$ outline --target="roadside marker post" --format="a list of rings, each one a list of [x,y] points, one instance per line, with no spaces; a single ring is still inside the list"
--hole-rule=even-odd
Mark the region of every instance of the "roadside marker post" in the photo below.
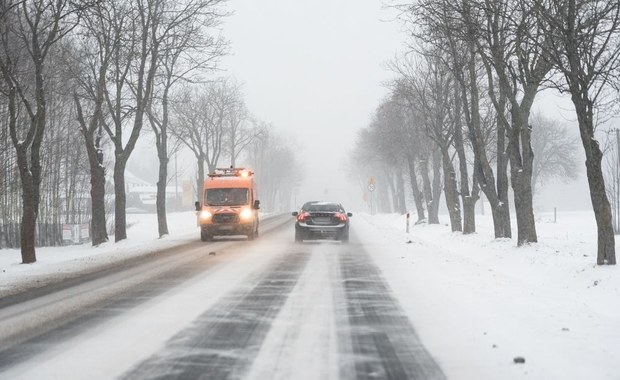
[[[406,243],[408,244],[412,242],[410,238],[410,214],[409,211],[406,215]]]

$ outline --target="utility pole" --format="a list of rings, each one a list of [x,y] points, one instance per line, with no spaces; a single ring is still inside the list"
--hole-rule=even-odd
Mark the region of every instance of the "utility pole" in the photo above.
[[[175,170],[174,168],[175,174],[175,211],[179,211],[180,208],[179,205],[180,204],[178,196],[178,180],[177,161],[177,153],[175,150],[174,156],[174,160]]]
[[[616,210],[616,221],[615,219],[616,234],[618,234],[620,227],[620,130],[616,127],[616,151],[618,159],[616,163],[616,197],[615,202]]]

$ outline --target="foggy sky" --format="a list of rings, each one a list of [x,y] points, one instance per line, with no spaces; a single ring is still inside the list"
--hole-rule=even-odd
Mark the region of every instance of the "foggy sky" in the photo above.
[[[223,27],[223,34],[231,43],[231,55],[222,60],[222,68],[244,85],[245,98],[249,109],[257,118],[271,123],[294,144],[299,157],[305,167],[304,175],[305,179],[296,202],[319,199],[334,200],[353,205],[361,202],[362,193],[358,186],[346,178],[343,165],[347,153],[351,151],[357,131],[367,126],[374,111],[388,91],[383,85],[392,75],[383,65],[394,56],[401,45],[402,35],[398,32],[399,24],[390,20],[395,12],[382,9],[381,1],[339,1],[231,0],[227,6],[236,13],[227,19]]]

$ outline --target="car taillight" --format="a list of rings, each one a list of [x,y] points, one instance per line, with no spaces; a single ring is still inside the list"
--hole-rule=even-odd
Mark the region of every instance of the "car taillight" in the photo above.
[[[336,213],[334,216],[334,217],[343,222],[346,222],[347,220],[347,216],[344,214],[340,213]]]
[[[297,218],[297,220],[301,222],[302,220],[303,222],[306,218],[310,216],[311,215],[307,212],[305,212],[300,214],[299,214]]]

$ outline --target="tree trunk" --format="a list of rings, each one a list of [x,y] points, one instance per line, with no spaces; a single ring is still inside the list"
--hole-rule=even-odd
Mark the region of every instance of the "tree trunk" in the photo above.
[[[90,181],[91,185],[91,204],[92,210],[91,219],[92,241],[92,245],[96,246],[108,241],[106,221],[105,198],[105,172],[103,167],[100,164],[95,167],[91,167],[91,177]]]
[[[530,142],[530,132],[529,128],[526,124],[527,114],[521,115],[521,111],[517,110],[513,107],[512,127],[509,140],[509,153],[511,173],[511,181],[513,190],[518,234],[517,245],[520,246],[526,243],[537,242],[537,238],[533,208],[533,201],[531,187],[532,163],[534,158]]]
[[[423,202],[423,197],[418,185],[415,165],[415,161],[414,157],[410,154],[406,155],[408,160],[409,174],[414,202],[416,206],[416,210],[418,217],[418,222],[425,219],[425,214]]]
[[[102,164],[103,158],[103,154],[100,150],[98,141],[93,141],[93,136],[85,132],[86,146],[89,160],[90,172],[90,181],[91,187],[90,191],[91,197],[91,225],[92,245],[95,246],[108,241],[106,222],[105,199],[105,170]]]
[[[106,221],[105,198],[105,169],[103,166],[103,153],[100,148],[101,130],[97,131],[103,100],[102,92],[99,90],[98,99],[95,100],[95,110],[88,126],[84,117],[79,99],[76,93],[74,96],[80,128],[85,140],[85,144],[88,157],[90,170],[91,218],[91,229],[92,245],[96,246],[108,241]]]
[[[475,33],[471,32],[471,27],[467,30],[472,33],[472,37],[468,42],[467,54],[469,58],[467,62],[467,69],[470,80],[467,83],[463,75],[458,75],[461,97],[463,105],[463,114],[466,120],[471,145],[474,155],[474,160],[473,177],[486,197],[491,207],[494,227],[494,234],[495,238],[510,237],[505,234],[510,234],[510,226],[506,224],[504,211],[507,210],[507,203],[502,203],[497,191],[495,181],[495,176],[491,167],[486,151],[485,139],[481,128],[480,103],[478,83],[472,78],[477,78],[477,65],[475,41],[473,37]],[[485,66],[487,70],[487,74],[488,78],[493,77],[489,67]],[[470,216],[467,220],[473,220]],[[466,203],[464,199],[464,208]]]
[[[602,154],[599,150],[600,158],[595,157],[586,160],[587,176],[590,189],[592,203],[597,224],[597,265],[603,265],[607,264],[616,265],[615,248],[615,239],[612,222],[611,209],[606,193],[602,175],[601,164]]]
[[[397,201],[398,209],[399,213],[403,214],[407,213],[406,201],[405,196],[405,192],[404,188],[405,188],[403,176],[401,167],[399,168],[396,174],[396,178],[397,194],[398,194]]]
[[[432,161],[433,175],[430,206],[428,210],[429,218],[429,224],[440,224],[438,213],[439,215],[439,209],[441,193],[441,154],[439,150],[435,150],[432,155]]]
[[[535,225],[535,221],[533,211],[533,201],[531,189],[531,177],[521,171],[517,171],[517,173],[512,173],[511,178],[514,196],[515,210],[517,222],[518,238],[518,247],[526,243],[537,242],[537,237]],[[515,171],[511,168],[511,172]]]
[[[26,264],[36,262],[35,244],[36,232],[36,222],[37,216],[34,199],[34,184],[32,176],[28,166],[27,152],[23,149],[19,149],[17,155],[17,159],[19,167],[19,171],[22,184],[22,209],[21,228],[20,230],[21,236],[20,240],[21,248],[22,263]]]
[[[388,186],[389,193],[386,194],[385,207],[384,213],[392,213],[398,209],[398,196],[393,177],[390,173],[385,175]]]
[[[462,225],[460,203],[458,197],[456,178],[456,174],[448,150],[443,150],[442,155],[442,159],[444,175],[444,189],[446,204],[449,214],[452,232],[458,231],[462,231]]]
[[[468,164],[463,139],[463,134],[460,116],[458,116],[458,121],[455,125],[454,130],[454,146],[457,153],[459,166],[460,178],[460,194],[463,206],[463,234],[470,234],[476,232],[475,217],[475,205],[479,198],[479,190],[475,176],[472,179],[472,190],[470,193],[469,184]],[[456,115],[461,115],[463,111],[463,104],[458,87],[455,87],[455,100]]]
[[[20,243],[22,263],[26,264],[36,262],[36,256],[35,247],[37,210],[34,197],[35,191],[35,182],[29,165],[28,156],[28,146],[18,141],[16,135],[17,122],[16,101],[16,92],[15,88],[10,88],[8,97],[9,109],[9,127],[13,144],[16,150],[17,164],[20,176],[22,188],[22,212],[20,232]]]
[[[156,145],[159,162],[156,202],[156,208],[158,224],[158,233],[160,238],[169,234],[167,223],[166,208],[166,193],[169,157],[167,147],[167,131],[169,119],[168,112],[168,93],[170,85],[169,82],[164,91],[162,102],[163,113],[161,123],[159,123],[159,131],[157,121],[151,118],[151,125],[156,137]]]
[[[204,168],[205,168],[204,161],[203,157],[198,157],[197,162],[197,184],[196,188],[197,194],[197,200],[202,204],[204,204],[205,200],[204,193],[204,181],[205,177]]]
[[[167,174],[167,166],[169,160],[166,153],[166,148],[158,149],[159,163],[159,169],[157,187],[157,193],[156,204],[158,224],[158,229],[159,237],[169,234],[167,225],[166,210],[166,196]]]
[[[497,130],[497,195],[500,206],[499,215],[502,219],[502,229],[501,233],[502,237],[512,238],[510,211],[508,193],[509,186],[508,175],[508,156],[506,152],[505,146],[506,126],[499,115],[496,120]],[[499,108],[500,110],[504,109],[506,102],[506,95],[501,91],[499,101]]]
[[[126,163],[126,159],[121,155],[117,154],[114,167],[114,173],[113,175],[114,179],[115,201],[115,242],[122,240],[127,238],[126,229],[126,201],[125,180],[124,175]]]
[[[501,202],[495,190],[494,178],[492,176],[492,172],[488,166],[487,169],[487,173],[492,178],[487,179],[477,156],[474,160],[474,175],[477,176],[480,186],[490,205],[492,214],[494,229],[494,234],[495,238],[510,238],[510,226],[506,224],[506,214],[508,210],[508,204]]]
[[[475,209],[476,203],[480,197],[476,196],[469,196],[463,198],[463,213],[464,217],[463,232],[465,234],[471,234],[476,232]]]
[[[430,178],[429,173],[428,158],[420,160],[421,167],[420,168],[420,172],[422,177],[424,193],[424,198],[426,203],[428,215],[428,224],[439,224],[438,214],[436,210],[438,211],[438,206],[436,209],[433,203],[433,189]]]
[[[587,95],[582,95],[582,99],[573,92],[572,99],[575,106],[579,124],[580,134],[586,155],[586,163],[587,175],[591,199],[597,225],[597,265],[616,265],[615,246],[615,238],[613,228],[611,209],[606,192],[601,162],[602,162],[603,155],[598,143],[594,138],[593,115],[592,105],[587,102]]]

